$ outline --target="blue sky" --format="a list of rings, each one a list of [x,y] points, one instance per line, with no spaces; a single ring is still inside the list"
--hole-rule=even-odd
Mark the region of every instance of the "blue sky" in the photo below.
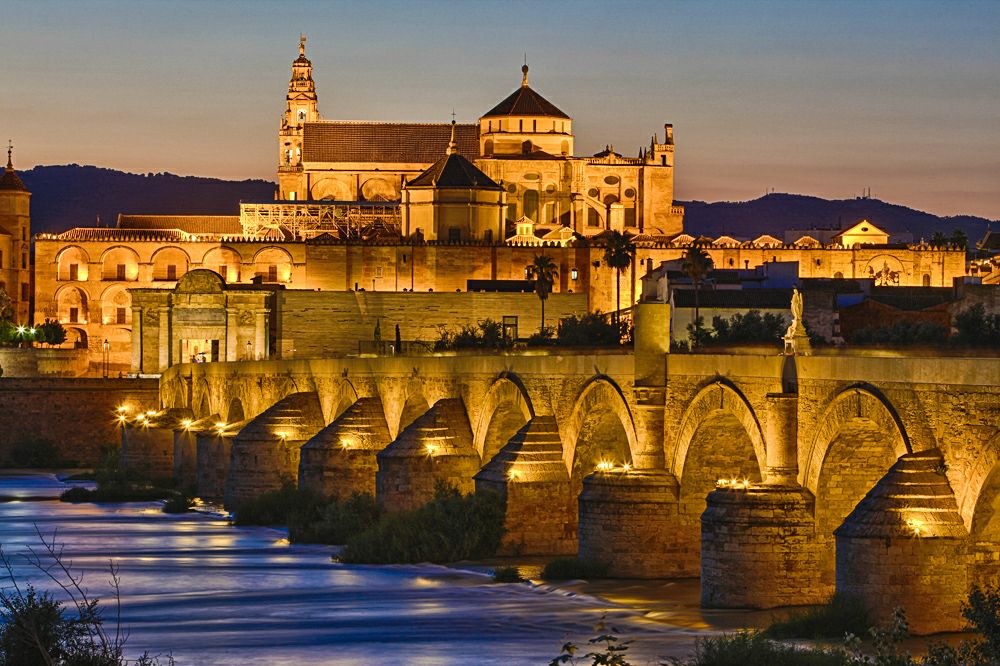
[[[79,162],[142,172],[159,171],[231,178],[273,177],[277,158],[276,129],[299,32],[305,32],[325,118],[448,121],[453,107],[461,121],[473,121],[518,85],[523,54],[527,52],[533,87],[573,117],[579,155],[595,152],[610,143],[623,154],[634,154],[665,121],[676,125],[678,199],[729,200],[755,198],[767,189],[848,198],[871,186],[874,196],[943,214],[972,213],[1000,219],[1000,2],[432,2],[58,2],[7,0],[0,27],[0,133],[15,139],[18,166]]]

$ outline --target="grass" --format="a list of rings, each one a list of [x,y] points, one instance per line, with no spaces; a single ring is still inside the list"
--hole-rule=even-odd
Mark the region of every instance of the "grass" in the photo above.
[[[698,639],[693,660],[680,662],[686,666],[847,666],[852,663],[849,656],[842,651],[828,651],[818,648],[799,649],[791,646],[779,644],[765,637],[762,633],[742,631],[734,634]]]
[[[775,639],[842,639],[846,634],[865,635],[871,624],[869,614],[863,603],[852,597],[836,594],[827,605],[794,612],[785,619],[774,623],[763,632],[764,636]]]
[[[504,533],[504,508],[502,499],[494,493],[477,493],[463,496],[456,489],[439,485],[432,500],[416,510],[384,515],[371,527],[349,538],[339,558],[340,562],[375,564],[432,562],[444,563],[470,559],[481,559],[494,556]]]
[[[541,579],[557,581],[582,579],[587,580],[606,578],[608,574],[608,566],[603,563],[575,558],[558,558],[547,563],[541,574]]]

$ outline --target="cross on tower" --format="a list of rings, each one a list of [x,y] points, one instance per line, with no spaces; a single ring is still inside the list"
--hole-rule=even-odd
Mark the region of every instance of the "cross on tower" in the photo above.
[[[454,124],[456,119],[456,114],[454,110],[454,108],[451,114],[452,118],[452,124]]]
[[[300,54],[304,55],[305,43],[306,45],[307,38],[305,35],[300,33]]]
[[[8,161],[7,166],[12,168],[12,147],[13,149],[12,139],[8,139]]]

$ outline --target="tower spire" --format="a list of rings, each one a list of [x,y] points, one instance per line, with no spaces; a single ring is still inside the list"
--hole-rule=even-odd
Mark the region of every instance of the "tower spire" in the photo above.
[[[12,152],[13,148],[12,139],[8,139],[8,151],[7,169],[13,169],[12,160]]]
[[[301,57],[305,55],[305,46],[307,39],[305,35],[300,33],[299,53]]]
[[[446,155],[453,155],[457,153],[457,145],[455,133],[456,129],[456,124],[454,110],[452,113],[451,131],[450,140],[448,146],[446,150]]]
[[[527,88],[528,84],[528,74],[529,68],[527,64],[526,55],[525,53],[525,62],[521,69],[522,73],[522,86]]]

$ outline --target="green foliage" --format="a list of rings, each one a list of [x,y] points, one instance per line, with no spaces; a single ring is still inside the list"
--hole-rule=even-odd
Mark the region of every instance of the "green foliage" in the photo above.
[[[339,559],[343,562],[376,564],[429,562],[444,563],[467,559],[483,559],[494,555],[504,533],[504,505],[500,497],[493,493],[481,492],[463,496],[455,489],[439,483],[433,500],[416,510],[385,515],[368,529],[348,539]]]
[[[608,627],[603,618],[594,628],[599,634],[588,641],[592,649],[581,657],[576,656],[580,648],[573,643],[569,642],[563,645],[560,655],[550,662],[548,666],[558,666],[562,664],[569,664],[577,666],[587,662],[581,662],[581,658],[588,661],[593,666],[630,666],[630,662],[626,661],[626,654],[632,641],[620,639],[617,635],[619,630],[612,627]]]
[[[72,461],[64,460],[55,444],[48,440],[40,439],[18,441],[12,448],[10,454],[10,461],[13,467],[28,468],[54,468],[72,466]]]
[[[711,339],[713,343],[723,344],[761,342],[776,342],[781,339],[787,327],[784,317],[778,314],[770,313],[761,314],[758,310],[751,310],[746,313],[738,313],[727,319],[717,316],[713,317]]]
[[[550,346],[554,344],[555,340],[555,331],[550,327],[544,327],[537,332],[532,334],[527,340],[527,344],[529,347],[536,346]]]
[[[693,659],[684,661],[674,660],[673,664],[688,666],[848,666],[853,663],[842,650],[801,649],[771,641],[758,632],[741,631],[734,634],[725,634],[720,636],[701,638],[697,640]]]
[[[290,542],[345,545],[349,538],[362,532],[378,522],[381,517],[381,510],[372,495],[356,493],[343,502],[331,501],[318,509],[318,514],[314,520],[310,520],[306,512],[293,512],[288,521]]]
[[[0,323],[11,323],[13,316],[13,304],[11,299],[4,288],[0,286]]]
[[[954,344],[966,346],[979,346],[1000,347],[1000,314],[987,314],[983,303],[974,305],[955,316],[954,324],[957,331],[952,340]]]
[[[238,526],[258,525],[267,526],[287,526],[291,524],[303,525],[319,521],[321,511],[326,502],[323,497],[315,493],[298,489],[294,481],[285,481],[279,490],[267,492],[240,504],[233,517],[233,523]]]
[[[608,566],[604,563],[575,558],[559,558],[548,562],[541,573],[541,577],[545,580],[574,580],[579,579],[590,580],[608,577]]]
[[[835,593],[829,604],[806,610],[794,611],[787,619],[774,623],[763,632],[764,637],[779,639],[793,638],[816,639],[832,638],[839,639],[848,633],[864,634],[870,625],[868,610],[865,605],[855,598]]]
[[[162,509],[163,513],[174,514],[180,514],[189,512],[192,508],[194,503],[193,498],[186,494],[182,493],[178,493],[167,499]]]
[[[518,583],[523,581],[517,566],[501,566],[493,570],[492,577],[494,582],[499,583]]]
[[[514,340],[504,339],[502,323],[488,318],[479,322],[476,326],[464,325],[457,331],[441,328],[439,332],[439,339],[433,347],[437,351],[467,349],[500,349],[512,346]]]
[[[621,345],[622,335],[622,326],[610,321],[599,312],[583,315],[579,317],[571,316],[562,320],[559,325],[556,342],[559,347],[615,347]]]
[[[624,233],[615,230],[610,232],[606,238],[604,257],[605,263],[616,271],[616,310],[614,314],[615,324],[619,323],[619,314],[621,310],[621,290],[620,285],[622,273],[632,264],[636,251],[636,247],[631,237]]]
[[[53,346],[62,344],[66,341],[67,335],[66,330],[60,322],[56,320],[51,320],[47,318],[43,323],[36,327],[35,341]]]
[[[698,315],[694,321],[687,326],[688,338],[687,343],[690,349],[696,348],[708,344],[712,341],[712,332],[704,326],[704,318]]]
[[[908,345],[925,344],[939,344],[948,340],[949,332],[947,328],[928,322],[913,322],[905,320],[900,320],[889,326],[861,329],[855,332],[851,339],[851,343],[859,345],[874,344]]]
[[[149,479],[125,469],[121,462],[120,451],[117,447],[106,447],[103,461],[94,474],[97,486],[94,490],[79,487],[71,488],[60,495],[60,501],[73,503],[90,502],[123,502],[152,501],[170,498],[176,495],[177,491],[170,479]]]
[[[549,256],[545,255],[536,255],[532,263],[527,266],[527,273],[534,282],[534,290],[539,299],[544,302],[552,290],[555,278],[558,276],[557,266]]]

